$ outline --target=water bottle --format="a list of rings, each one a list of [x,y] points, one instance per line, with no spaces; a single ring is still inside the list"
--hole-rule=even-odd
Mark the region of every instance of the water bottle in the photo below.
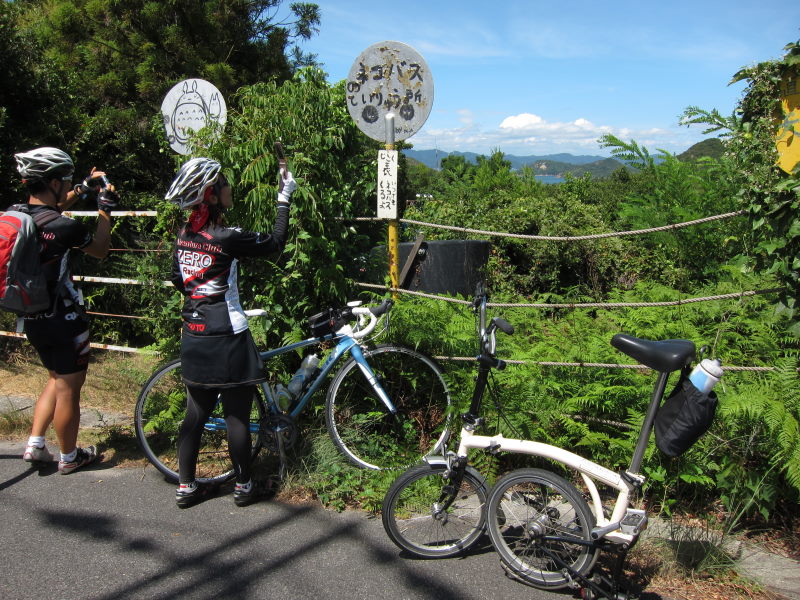
[[[281,411],[285,412],[290,406],[292,401],[292,396],[283,384],[277,384],[274,389],[275,399]]]
[[[292,397],[297,397],[301,392],[305,383],[309,378],[320,362],[320,358],[315,354],[310,354],[303,359],[299,368],[290,381],[288,385],[288,391]]]
[[[703,359],[694,369],[691,373],[689,378],[693,385],[704,394],[708,394],[720,379],[723,374],[720,360],[716,359]]]

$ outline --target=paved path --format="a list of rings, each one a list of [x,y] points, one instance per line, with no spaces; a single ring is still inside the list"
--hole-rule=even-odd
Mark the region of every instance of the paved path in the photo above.
[[[102,463],[66,476],[56,473],[55,464],[40,470],[30,469],[20,458],[25,442],[0,442],[0,599],[10,600],[34,598],[91,599],[174,597],[201,598],[290,598],[309,597],[337,599],[425,598],[562,600],[573,597],[569,592],[546,593],[507,579],[490,544],[459,559],[424,561],[403,556],[385,535],[380,520],[361,512],[334,513],[317,507],[268,502],[242,509],[235,507],[230,496],[219,497],[182,512],[174,506],[174,487],[163,480],[153,468],[113,468]],[[787,599],[800,600],[800,563],[747,546],[741,548],[739,570]],[[123,415],[104,415],[90,409],[82,410],[82,427],[99,426],[126,419]],[[29,399],[0,396],[0,412],[28,409]],[[641,597],[659,600],[653,593]]]
[[[174,487],[158,476],[153,468],[112,468],[101,463],[62,477],[53,464],[38,471],[20,460],[22,442],[0,442],[0,598],[7,600],[52,598],[67,599],[237,598],[408,599],[566,600],[572,594],[542,592],[508,579],[490,546],[460,559],[425,561],[405,558],[385,535],[380,520],[361,512],[338,513],[315,507],[270,501],[243,508],[236,507],[228,494],[182,511],[174,505]]]

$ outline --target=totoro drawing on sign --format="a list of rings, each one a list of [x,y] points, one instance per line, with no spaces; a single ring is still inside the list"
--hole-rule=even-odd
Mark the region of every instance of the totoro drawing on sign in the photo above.
[[[189,79],[181,82],[174,86],[167,94],[162,104],[162,113],[168,141],[173,149],[180,154],[188,154],[187,144],[192,133],[198,131],[212,123],[217,123],[223,127],[226,119],[226,106],[223,96],[217,88],[208,82],[201,79]]]

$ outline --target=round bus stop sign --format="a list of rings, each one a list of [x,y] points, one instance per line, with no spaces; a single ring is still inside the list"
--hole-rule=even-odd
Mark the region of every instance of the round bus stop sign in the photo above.
[[[408,45],[393,41],[385,41],[370,46],[360,54],[351,67],[346,84],[346,94],[349,113],[361,131],[374,140],[389,143],[393,140],[387,140],[386,114],[394,114],[394,140],[402,140],[414,135],[423,125],[431,111],[434,93],[433,79],[427,64],[421,55]]]
[[[191,134],[213,123],[217,123],[221,127],[225,126],[227,112],[225,100],[220,91],[211,83],[202,79],[188,79],[178,83],[168,92],[163,101],[161,109],[165,128],[168,140],[173,150],[180,154],[188,154],[190,150],[188,143]]]

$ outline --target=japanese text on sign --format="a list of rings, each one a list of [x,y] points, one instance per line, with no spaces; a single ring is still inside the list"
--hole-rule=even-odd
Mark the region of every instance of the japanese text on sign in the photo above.
[[[360,55],[352,65],[346,85],[346,91],[348,111],[361,130],[370,137],[379,141],[386,141],[384,117],[389,113],[396,114],[394,137],[398,140],[406,139],[418,131],[429,115],[433,100],[433,80],[425,61],[413,48],[398,42],[383,42],[371,46]]]
[[[377,210],[377,218],[396,219],[398,215],[397,198],[397,176],[398,152],[394,150],[380,150],[378,154]]]

